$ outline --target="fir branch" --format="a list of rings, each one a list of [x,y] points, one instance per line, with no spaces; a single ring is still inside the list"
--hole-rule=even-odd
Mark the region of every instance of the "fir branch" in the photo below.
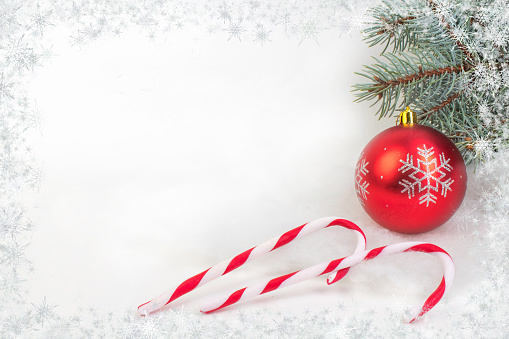
[[[454,33],[449,23],[445,20],[444,16],[440,14],[437,4],[432,0],[427,0],[428,5],[432,11],[437,17],[442,26],[445,28],[448,33],[459,49],[463,52],[466,57],[466,59],[474,60],[474,59],[473,55],[469,52],[467,48],[458,38]]]
[[[366,28],[363,32],[365,36],[364,40],[367,40],[370,44],[372,46],[379,44],[385,44],[384,53],[391,44],[393,45],[395,51],[401,51],[415,43],[415,36],[412,30],[408,29],[408,25],[418,17],[410,10],[406,15],[404,12],[396,11],[390,1],[383,1],[383,7],[377,7],[370,10],[367,12],[375,19],[372,23],[371,27]]]
[[[435,106],[429,110],[424,111],[423,113],[419,115],[419,118],[424,119],[428,117],[435,112],[436,112],[442,109],[446,106],[450,104],[461,96],[462,91],[450,95],[446,100]]]
[[[403,25],[409,21],[413,20],[417,17],[412,15],[411,16],[401,17],[394,21],[392,21],[386,17],[381,17],[380,19],[385,22],[385,27],[384,27],[380,29],[376,32],[377,35],[381,35],[385,33],[389,33],[394,38],[395,34],[393,30],[395,27]],[[387,28],[390,27],[391,29]]]
[[[469,70],[474,67],[466,63],[455,67],[451,66],[434,69],[430,69],[423,72],[422,65],[419,65],[419,72],[411,74],[406,75],[392,80],[387,81],[381,80],[378,76],[374,76],[374,80],[378,83],[378,88],[384,89],[388,87],[393,87],[401,85],[405,85],[415,81],[434,76],[440,76],[446,74],[461,73]]]
[[[470,23],[475,23],[479,25],[479,27],[483,28],[484,30],[486,27],[486,25],[480,21],[474,16],[473,15],[470,19]],[[500,54],[502,58],[502,60],[505,59],[505,54],[503,49],[502,46],[495,46],[495,47]]]
[[[419,116],[422,123],[442,131],[454,141],[467,162],[487,159],[509,145],[509,7],[501,1],[468,1],[436,0],[384,0],[382,4],[370,11],[374,20],[371,27],[364,29],[365,38],[371,45],[382,44],[385,48],[381,55],[384,59],[375,59],[376,63],[366,67],[365,73],[357,73],[369,79],[368,83],[354,85],[354,91],[358,91],[356,101],[373,100],[380,105],[377,113],[379,117],[390,116],[399,108],[410,106]],[[393,53],[385,53],[389,45],[393,46]]]

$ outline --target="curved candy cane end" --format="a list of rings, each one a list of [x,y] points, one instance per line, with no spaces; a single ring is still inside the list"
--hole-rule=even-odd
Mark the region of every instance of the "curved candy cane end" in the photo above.
[[[330,285],[340,280],[344,277],[345,277],[348,272],[350,268],[346,268],[332,273],[327,277],[327,284]]]
[[[203,304],[200,308],[200,312],[204,314],[209,314],[221,307],[216,304],[217,303],[211,302],[210,302]]]
[[[443,277],[441,282],[437,289],[431,294],[425,302],[419,314],[411,320],[410,319],[409,323],[415,322],[414,321],[419,318],[430,310],[440,301],[444,294],[446,289],[445,277]]]
[[[143,307],[146,305],[150,303],[150,301],[149,301],[145,303],[144,303],[140,305],[139,305],[137,309],[140,316],[144,316],[148,315],[148,313],[146,309],[146,307]]]
[[[167,303],[162,302],[156,298],[138,306],[138,313],[142,316],[146,316],[158,310],[167,304]]]
[[[160,307],[154,307],[154,305],[150,301],[147,302],[138,306],[138,312],[140,316],[146,316],[151,313],[158,309]]]
[[[414,323],[417,320],[418,323],[422,318],[422,315],[426,313],[421,311],[421,312],[412,319],[409,321],[407,322],[410,324]]]

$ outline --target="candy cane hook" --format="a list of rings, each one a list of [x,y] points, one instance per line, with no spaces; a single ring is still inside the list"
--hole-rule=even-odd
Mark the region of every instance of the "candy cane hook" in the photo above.
[[[379,256],[398,253],[414,251],[430,253],[438,257],[442,262],[444,269],[444,275],[440,284],[436,290],[427,298],[419,314],[413,318],[410,322],[411,323],[434,307],[441,299],[451,285],[454,277],[455,271],[454,265],[451,257],[445,250],[433,244],[420,242],[403,242],[357,253],[350,256],[317,265],[279,277],[248,287],[238,290],[226,297],[218,298],[208,303],[201,308],[202,312],[209,313],[231,305],[243,300],[281,288],[324,274],[330,273],[327,281],[330,285],[343,277],[342,270],[358,264],[363,261],[369,260]]]
[[[340,219],[336,217],[327,217],[318,219],[295,228],[285,233],[278,237],[273,238],[234,257],[228,260],[223,261],[196,275],[186,280],[176,288],[169,290],[157,297],[139,306],[138,311],[142,316],[153,312],[166,305],[185,294],[211,281],[236,269],[244,264],[287,244],[295,239],[300,238],[317,230],[333,226],[340,226],[355,231],[357,236],[357,245],[354,253],[360,253],[364,251],[366,247],[366,238],[362,230],[352,222],[344,219]],[[336,281],[340,279],[348,272],[349,268],[346,266],[344,270],[338,269],[338,273],[335,277]]]

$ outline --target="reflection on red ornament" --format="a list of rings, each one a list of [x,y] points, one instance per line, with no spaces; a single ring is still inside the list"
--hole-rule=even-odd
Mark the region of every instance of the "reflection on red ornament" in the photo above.
[[[355,186],[358,198],[366,212],[370,215],[372,219],[385,228],[402,233],[421,233],[437,228],[451,218],[461,204],[465,194],[467,183],[466,166],[459,151],[451,140],[435,129],[415,123],[415,114],[408,109],[400,115],[402,123],[386,130],[374,137],[363,150],[356,165],[355,176]]]

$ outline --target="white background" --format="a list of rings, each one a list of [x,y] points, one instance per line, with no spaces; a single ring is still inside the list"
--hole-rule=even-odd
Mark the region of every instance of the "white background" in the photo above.
[[[394,124],[394,118],[378,122],[374,108],[365,103],[353,103],[352,85],[364,81],[356,74],[379,50],[367,47],[359,33],[339,37],[334,33],[321,33],[319,43],[310,40],[300,43],[275,33],[264,46],[248,41],[226,41],[223,36],[205,35],[188,30],[175,32],[165,40],[152,41],[133,32],[120,37],[100,39],[81,48],[68,46],[65,35],[56,40],[53,60],[37,70],[31,90],[42,116],[42,136],[36,136],[34,144],[44,166],[44,179],[38,192],[26,194],[27,212],[37,226],[27,253],[37,269],[27,286],[35,301],[46,295],[49,304],[58,304],[58,312],[71,312],[91,304],[102,310],[131,309],[208,267],[304,223],[325,216],[335,215],[357,222],[367,234],[369,248],[407,240],[433,241],[459,257],[467,250],[452,241],[455,231],[447,224],[425,235],[403,236],[383,230],[365,215],[355,196],[353,174],[355,163],[364,145],[380,131]],[[405,306],[422,303],[438,285],[442,272],[437,260],[424,254],[411,253],[366,263],[354,269],[342,282],[328,288],[324,277],[262,297],[236,308],[277,307],[299,310],[333,304],[340,300],[369,307],[379,305]],[[256,261],[175,302],[197,312],[200,303],[212,295],[244,287],[264,277],[271,277],[350,254],[355,247],[354,236],[345,230],[323,230]],[[452,295],[460,296],[476,269],[460,268]]]

